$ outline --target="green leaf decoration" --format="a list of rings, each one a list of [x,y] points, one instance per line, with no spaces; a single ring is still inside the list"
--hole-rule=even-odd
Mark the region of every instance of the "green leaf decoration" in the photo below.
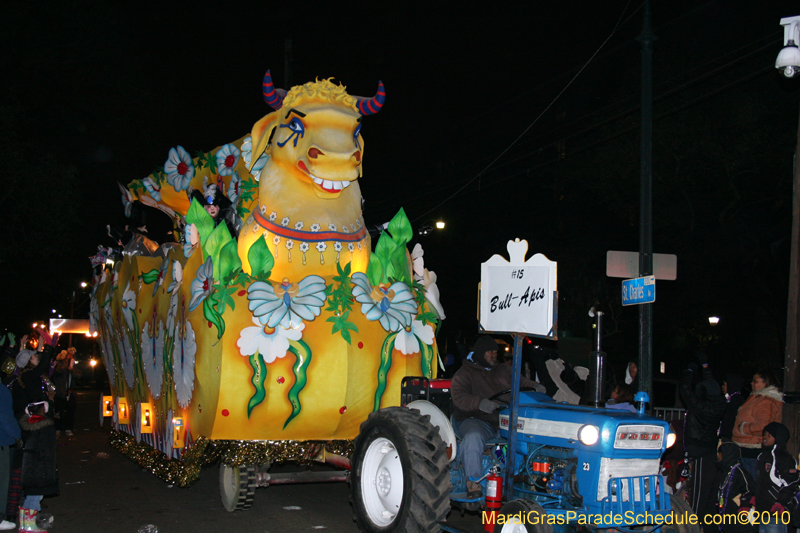
[[[219,223],[213,230],[203,246],[204,257],[211,257],[214,268],[214,278],[222,281],[224,274],[221,270],[220,256],[223,248],[229,243],[234,241],[225,223]],[[230,275],[231,271],[226,274]]]
[[[400,210],[387,226],[387,230],[382,233],[379,239],[374,252],[370,257],[370,261],[366,273],[372,285],[377,285],[387,282],[391,277],[399,281],[410,282],[410,269],[406,253],[406,245],[413,236],[413,231],[403,209]]]
[[[384,341],[381,351],[381,360],[378,372],[378,385],[376,390],[373,411],[376,411],[380,409],[381,401],[386,388],[386,381],[389,369],[391,368],[392,360],[392,351],[394,348],[394,341],[398,334],[397,332],[396,332],[389,335]]]
[[[384,277],[384,271],[382,263],[378,257],[377,252],[370,255],[369,265],[366,273],[370,282],[371,286],[378,286],[381,282]]]
[[[248,402],[247,411],[247,416],[249,418],[253,409],[261,403],[262,403],[266,396],[264,385],[267,375],[267,369],[262,357],[261,358],[257,350],[254,354],[249,357],[250,364],[253,369],[253,374],[251,381],[255,389],[255,392]]]
[[[351,344],[351,338],[350,331],[358,332],[358,329],[356,325],[348,320],[349,310],[343,313],[339,316],[334,316],[330,317],[325,321],[333,323],[332,334],[339,332],[345,341],[349,344]]]
[[[250,248],[248,251],[248,261],[251,267],[252,277],[261,280],[267,280],[274,264],[274,258],[268,248],[263,233]]]
[[[421,350],[421,367],[422,375],[430,379],[432,378],[432,365],[433,347],[426,344],[419,339],[417,339]]]
[[[187,212],[186,219],[186,224],[193,224],[197,227],[201,246],[205,247],[205,242],[214,229],[214,221],[201,205],[196,199],[192,199],[191,204]]]
[[[232,294],[237,290],[235,286],[227,286],[220,284],[215,284],[215,291],[213,300],[215,303],[215,309],[220,315],[224,314],[228,306],[233,310],[235,307],[235,302],[232,297]]]
[[[292,369],[295,377],[295,382],[288,394],[288,398],[292,406],[292,413],[287,419],[283,427],[285,429],[290,422],[301,412],[301,404],[299,399],[299,395],[307,383],[307,371],[311,358],[312,354],[308,345],[301,340],[295,341],[290,341],[290,346],[289,351],[293,353],[296,358],[296,362]]]
[[[216,292],[203,300],[203,313],[205,318],[217,328],[217,338],[220,340],[225,330],[225,324],[224,320],[214,307],[216,301],[219,300],[220,297]]]
[[[398,212],[389,223],[387,228],[397,245],[405,247],[405,246],[413,237],[413,231],[410,223],[402,207]]]
[[[157,281],[159,273],[159,269],[154,269],[148,272],[144,273],[143,272],[140,276],[144,284],[151,284]]]
[[[242,264],[238,254],[237,242],[231,238],[221,249],[219,255],[219,269],[215,262],[214,277],[226,283],[228,283],[237,272],[241,270]],[[218,226],[226,226],[225,224],[221,224]]]

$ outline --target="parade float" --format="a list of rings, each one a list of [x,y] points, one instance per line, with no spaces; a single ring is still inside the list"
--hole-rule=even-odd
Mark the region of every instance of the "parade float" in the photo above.
[[[135,201],[160,210],[173,220],[178,243],[157,244],[138,234],[114,262],[103,249],[96,258],[90,321],[99,338],[112,392],[103,398],[102,414],[112,420],[112,444],[168,482],[187,487],[198,478],[203,467],[219,462],[223,504],[230,510],[249,507],[255,487],[299,480],[269,473],[270,465],[287,461],[331,463],[344,470],[306,473],[312,481],[344,479],[363,423],[374,433],[378,413],[393,420],[392,424],[415,424],[423,429],[401,430],[405,445],[429,463],[447,463],[437,431],[418,412],[399,408],[401,382],[406,375],[432,377],[438,358],[435,334],[443,316],[433,274],[424,268],[421,249],[407,250],[413,231],[401,208],[373,246],[362,215],[360,186],[364,149],[361,118],[378,113],[386,99],[382,83],[372,98],[351,97],[342,85],[321,79],[286,91],[274,87],[268,71],[263,84],[264,99],[274,110],[256,123],[248,136],[194,156],[180,146],[170,149],[163,167],[120,188],[127,214]],[[390,522],[401,531],[422,504],[431,524],[442,519],[447,507],[445,479],[437,473],[435,502],[413,502],[430,473],[420,472],[405,458],[398,505],[389,509]],[[202,205],[224,196],[229,222],[219,224]],[[352,457],[353,470],[365,458]]]

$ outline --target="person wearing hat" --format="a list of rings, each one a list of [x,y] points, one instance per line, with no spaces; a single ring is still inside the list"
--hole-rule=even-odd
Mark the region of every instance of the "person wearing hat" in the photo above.
[[[68,350],[64,350],[56,357],[56,363],[52,379],[56,392],[54,401],[56,417],[56,431],[57,437],[63,430],[68,437],[73,435],[75,413],[77,405],[77,399],[74,389],[78,379],[83,375],[75,365],[74,355],[77,350],[71,346]]]
[[[476,499],[481,497],[481,485],[474,481],[482,476],[481,456],[484,452],[486,441],[499,433],[499,415],[496,411],[500,408],[502,404],[489,398],[500,392],[511,388],[512,368],[506,364],[498,364],[498,343],[489,336],[482,336],[475,342],[473,349],[452,379],[451,391],[457,428],[463,439],[457,449],[467,477],[468,499]],[[545,387],[520,375],[520,387],[532,388],[539,392],[545,392]]]
[[[58,334],[51,336],[42,328],[38,329],[41,339],[37,350],[23,349],[16,355],[16,362],[18,373],[16,378],[11,385],[15,418],[23,417],[25,407],[31,403],[41,401],[53,401],[55,391],[46,374],[49,370],[54,346],[58,340]]]
[[[198,201],[204,208],[214,221],[215,227],[224,221],[232,237],[237,238],[238,234],[231,221],[229,215],[229,209],[232,205],[231,201],[222,193],[217,185],[211,184],[204,188],[204,192],[194,189],[191,194],[191,198]]]
[[[788,521],[783,520],[784,511],[792,511],[792,502],[797,491],[800,477],[796,460],[785,448],[790,436],[790,432],[786,426],[778,422],[771,422],[765,426],[762,432],[762,450],[758,458],[758,474],[755,501],[755,508],[762,518],[761,525],[759,529],[762,533],[786,533]],[[768,515],[770,520],[765,519]]]

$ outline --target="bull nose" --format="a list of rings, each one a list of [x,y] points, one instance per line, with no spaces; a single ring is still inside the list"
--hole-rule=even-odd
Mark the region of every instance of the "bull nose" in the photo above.
[[[361,162],[361,152],[362,151],[358,150],[354,152],[353,156],[357,162]]]
[[[315,147],[311,147],[308,151],[308,157],[311,159],[316,159],[321,155],[325,155],[322,151]]]

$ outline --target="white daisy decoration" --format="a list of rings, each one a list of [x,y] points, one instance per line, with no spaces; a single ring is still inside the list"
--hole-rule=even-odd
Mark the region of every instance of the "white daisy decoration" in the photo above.
[[[188,407],[193,394],[195,371],[195,357],[197,348],[195,334],[192,328],[191,324],[188,320],[184,322],[185,332],[181,335],[181,324],[177,325],[175,331],[175,345],[173,351],[173,372],[176,397],[179,405],[184,408]]]
[[[218,174],[221,176],[228,176],[232,175],[237,164],[238,164],[241,152],[234,144],[226,144],[216,153],[216,163]]]
[[[295,341],[302,339],[302,332],[305,326],[302,322],[295,328],[285,328],[281,326],[271,327],[262,325],[255,315],[252,319],[256,326],[244,328],[241,332],[237,345],[242,356],[251,356],[257,352],[267,364],[274,362],[276,359],[285,357],[290,347],[290,340]]]
[[[158,399],[161,393],[163,378],[163,353],[165,332],[163,323],[159,322],[157,332],[150,333],[150,323],[146,323],[143,329],[141,337],[142,361],[147,384],[154,399]]]
[[[177,146],[179,147],[170,149],[168,158],[164,165],[164,170],[167,174],[167,181],[177,192],[187,190],[195,172],[195,168],[191,157],[182,146]]]
[[[420,352],[420,342],[430,346],[433,344],[435,334],[433,328],[430,324],[424,324],[418,320],[413,320],[411,326],[401,329],[395,339],[395,346],[402,354],[409,355]]]

